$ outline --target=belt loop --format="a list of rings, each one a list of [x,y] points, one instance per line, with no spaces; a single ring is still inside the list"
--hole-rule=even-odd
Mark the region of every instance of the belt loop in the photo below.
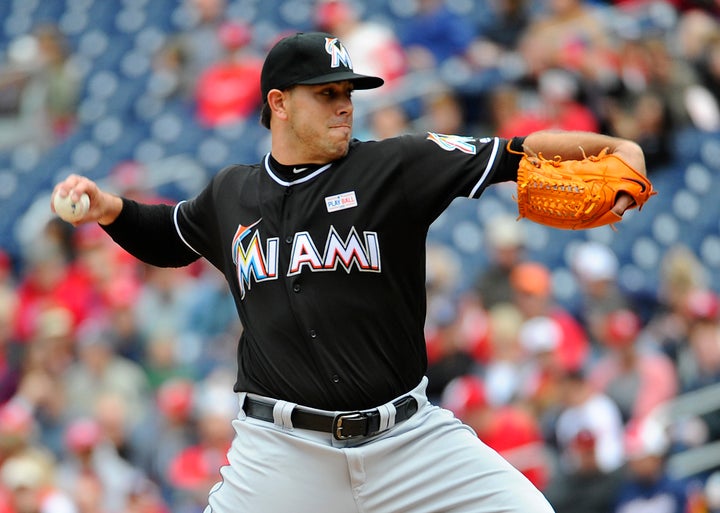
[[[292,412],[297,405],[296,403],[287,402],[287,401],[278,400],[273,407],[273,414],[274,424],[284,429],[291,430],[293,427],[291,416]]]
[[[247,397],[247,393],[245,392],[240,392],[238,394],[239,408],[238,417],[241,421],[242,420],[246,417],[246,414],[244,410],[245,405],[245,401]]]
[[[395,425],[396,409],[395,405],[392,403],[388,403],[377,407],[380,417],[379,431],[383,431],[392,427]]]

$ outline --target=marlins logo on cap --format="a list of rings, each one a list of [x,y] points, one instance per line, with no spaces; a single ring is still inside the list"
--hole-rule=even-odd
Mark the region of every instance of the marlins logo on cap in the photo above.
[[[266,57],[261,76],[261,87],[264,102],[267,98],[268,92],[273,89],[283,90],[295,85],[312,85],[349,80],[353,82],[355,89],[370,89],[379,87],[385,82],[382,78],[355,73],[349,53],[340,40],[330,34],[321,32],[299,33],[280,40],[270,51]]]
[[[325,50],[331,57],[331,68],[337,68],[342,64],[352,70],[353,68],[352,62],[349,54],[337,37],[325,37]]]

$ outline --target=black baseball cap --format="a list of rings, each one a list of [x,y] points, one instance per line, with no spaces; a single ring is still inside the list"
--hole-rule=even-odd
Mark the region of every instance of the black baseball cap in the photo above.
[[[263,102],[267,100],[267,94],[272,89],[284,90],[294,85],[314,85],[348,80],[352,81],[356,89],[370,89],[380,87],[385,82],[382,78],[354,73],[348,52],[338,38],[323,32],[296,33],[282,39],[270,50],[265,60],[261,75],[261,89]]]

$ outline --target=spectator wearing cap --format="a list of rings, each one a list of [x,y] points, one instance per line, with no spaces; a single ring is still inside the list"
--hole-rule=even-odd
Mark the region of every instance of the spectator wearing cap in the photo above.
[[[684,309],[688,324],[688,343],[680,353],[678,365],[683,392],[695,390],[711,384],[720,383],[720,297],[713,291],[706,289],[697,289],[692,291],[687,295]]]
[[[510,275],[514,267],[525,258],[525,237],[524,224],[517,221],[515,217],[510,215],[500,215],[489,221],[486,226],[485,239],[488,249],[488,264],[479,275],[475,283],[475,291],[482,301],[483,306],[488,310],[501,303],[511,303],[513,299],[513,288],[510,281]]]
[[[162,497],[156,484],[151,480],[145,477],[141,477],[136,480],[134,484],[126,505],[125,513],[171,513],[169,506]]]
[[[542,263],[530,261],[525,261],[515,266],[510,275],[510,280],[514,293],[514,303],[522,313],[526,320],[538,316],[544,316],[553,319],[560,328],[562,335],[556,350],[560,365],[565,369],[570,371],[579,369],[584,365],[589,354],[590,347],[586,332],[577,320],[564,308],[557,303],[553,295],[552,277],[549,269]]]
[[[101,513],[125,513],[125,505],[137,478],[141,475],[140,471],[129,464],[119,456],[114,445],[109,442],[101,425],[92,417],[80,417],[70,422],[66,428],[64,438],[66,451],[58,464],[57,473],[57,481],[60,488],[75,498],[77,502],[88,506],[93,504]]]
[[[487,329],[486,314],[481,305],[477,304],[476,298],[457,294],[461,267],[457,254],[450,248],[441,244],[432,244],[428,246],[426,265],[427,319],[425,325],[425,334],[428,358],[429,393],[438,399],[446,384],[455,377],[470,372],[476,366],[487,358]]]
[[[252,28],[243,22],[227,21],[218,28],[218,37],[225,51],[222,58],[208,67],[200,74],[195,91],[196,117],[203,126],[214,127],[234,124],[244,120],[257,111],[261,103],[261,98],[259,94],[262,60],[252,49],[250,44],[252,40]]]
[[[95,408],[99,399],[106,394],[119,396],[126,407],[131,425],[140,419],[148,406],[149,386],[147,378],[141,366],[115,353],[115,335],[102,320],[87,321],[78,331],[77,348],[77,360],[64,372],[63,379],[68,407],[67,413],[70,417],[91,416],[95,413]]]
[[[572,444],[580,432],[587,431],[595,437],[595,452],[598,466],[603,473],[611,472],[619,468],[624,462],[623,434],[624,430],[621,413],[617,405],[606,395],[595,390],[581,371],[565,372],[561,385],[561,409],[555,424],[555,434],[562,464],[567,466]]]
[[[560,389],[565,371],[558,356],[558,349],[563,335],[560,326],[554,319],[544,316],[537,316],[522,322],[519,329],[518,340],[523,353],[522,362],[516,377],[517,397],[527,405],[539,420],[543,429],[544,437],[549,440],[553,439],[552,427],[557,415],[560,401]]]
[[[446,385],[455,377],[472,372],[477,365],[467,341],[462,332],[460,314],[458,302],[446,297],[434,303],[433,328],[427,335],[428,357],[428,367],[426,373],[428,380],[427,392],[429,397],[439,399]]]
[[[38,428],[29,405],[19,398],[14,399],[0,406],[0,466],[6,461],[14,457],[27,456],[45,461],[52,459],[49,451],[38,443]]]
[[[230,374],[226,376],[219,370],[197,385],[194,398],[197,432],[197,439],[195,443],[186,447],[171,460],[166,477],[176,491],[172,502],[179,511],[200,511],[206,503],[207,494],[213,485],[218,482],[221,467],[228,464],[227,455],[234,433],[229,421],[235,416],[237,408],[237,397],[231,392],[227,382],[232,379]]]
[[[648,342],[657,346],[671,358],[676,366],[679,367],[679,354],[687,345],[689,328],[692,323],[692,315],[688,308],[688,297],[694,290],[706,288],[708,281],[708,275],[707,270],[696,254],[687,246],[679,244],[668,249],[661,262],[659,275],[660,281],[652,315],[643,333]]]
[[[479,377],[472,375],[462,375],[449,382],[442,394],[441,405],[472,428],[483,442],[500,453],[504,458],[519,470],[537,487],[542,490],[545,486],[549,475],[549,464],[544,443],[537,420],[525,409],[512,405],[493,406],[488,400],[484,383]]]
[[[226,20],[227,0],[183,0],[181,6],[189,21],[188,25],[168,40],[155,56],[153,64],[153,79],[157,88],[165,97],[178,96],[184,99],[191,98],[194,92],[197,79],[207,67],[222,59],[224,48],[219,36],[219,29]]]
[[[687,344],[680,352],[678,360],[678,372],[681,385],[680,392],[685,393],[720,384],[720,299],[715,292],[705,289],[698,289],[688,294],[685,309],[689,323]],[[696,446],[713,441],[720,440],[720,408],[686,419],[685,425],[691,428],[683,430],[679,433],[680,443],[686,446]]]
[[[140,334],[147,342],[157,337],[171,338],[183,334],[184,323],[187,318],[197,290],[197,285],[189,270],[184,268],[163,268],[146,265],[144,269],[144,280],[134,305],[135,320]]]
[[[80,513],[68,495],[57,487],[54,482],[55,463],[49,459],[40,459],[27,455],[19,455],[6,460],[0,467],[0,490],[4,489],[8,491],[8,513]],[[0,502],[0,507],[4,506]]]
[[[178,454],[195,443],[196,437],[194,426],[196,420],[194,407],[195,383],[187,378],[173,378],[164,381],[156,391],[154,396],[156,408],[149,410],[147,415],[130,433],[132,461],[138,466],[158,485],[161,495],[169,501],[173,496],[173,487],[168,477],[170,465]]]
[[[612,510],[623,476],[623,471],[622,467],[609,472],[603,472],[599,466],[596,451],[596,437],[590,430],[580,430],[568,446],[566,454],[566,465],[559,469],[553,476],[547,487],[543,491],[556,513],[608,513]]]
[[[525,362],[525,355],[518,338],[520,327],[523,322],[523,317],[517,308],[510,303],[501,303],[489,309],[487,313],[488,333],[488,339],[490,358],[483,364],[483,373],[486,390],[489,401],[494,404],[506,404],[518,398],[519,372]]]
[[[18,369],[20,374],[13,396],[7,404],[20,404],[36,421],[32,434],[37,436],[37,443],[45,446],[55,454],[61,445],[59,440],[65,405],[63,393],[62,376],[73,362],[74,339],[72,327],[72,315],[66,308],[50,306],[38,312],[32,338],[21,346],[22,351]]]
[[[20,343],[28,343],[33,336],[38,320],[38,313],[50,307],[62,307],[72,314],[72,323],[73,329],[86,318],[91,305],[92,295],[86,280],[71,267],[62,248],[55,242],[41,239],[36,241],[27,248],[25,263],[17,290],[18,294],[18,307],[15,318],[14,338]]]
[[[181,339],[184,347],[183,353],[187,355],[182,358],[176,357],[176,375],[205,375],[216,366],[225,366],[235,358],[236,343],[242,331],[242,326],[237,315],[228,284],[208,261],[200,260],[197,264],[198,272],[187,315],[184,319]],[[192,351],[195,357],[188,357]]]
[[[30,34],[26,33],[14,40],[9,46],[3,68],[0,72],[0,92],[3,96],[0,108],[0,150],[8,151],[27,143],[41,150],[46,150],[67,137],[73,130],[80,97],[82,74],[71,54],[67,39],[62,31],[52,23],[44,23],[35,27]]]
[[[505,119],[505,123],[498,127],[498,135],[502,137],[510,137],[514,134],[528,134],[538,130],[553,129],[587,131],[596,132],[599,128],[599,122],[594,113],[584,104],[580,100],[580,85],[576,77],[567,70],[559,68],[543,70],[538,78],[538,100],[536,105],[521,110],[514,116]]]
[[[624,436],[624,444],[627,461],[626,471],[618,493],[613,513],[638,513],[650,511],[654,513],[686,513],[687,495],[684,483],[670,477],[666,471],[665,459],[669,446],[668,438],[661,425],[649,420],[629,423]]]
[[[518,43],[518,48],[527,68],[526,72],[529,78],[536,78],[544,71],[551,68],[559,68],[571,70],[589,80],[596,80],[600,77],[606,78],[615,71],[614,66],[615,57],[607,25],[601,23],[597,7],[581,0],[554,0],[547,3],[540,15],[533,18]],[[593,63],[591,68],[587,63]]]
[[[670,359],[663,353],[653,348],[639,345],[639,337],[642,327],[640,318],[632,310],[619,309],[607,314],[603,323],[604,331],[601,342],[605,350],[603,356],[592,365],[589,378],[592,384],[611,398],[620,408],[625,424],[632,419],[642,419],[652,412],[654,408],[675,397],[678,392],[678,380],[676,371]]]
[[[573,302],[572,313],[582,324],[589,336],[591,342],[596,348],[603,337],[605,316],[610,312],[622,308],[630,308],[630,302],[626,295],[621,291],[618,281],[619,261],[614,251],[608,246],[602,243],[594,241],[586,241],[576,247],[571,256],[571,267],[578,286],[577,300]]]
[[[433,130],[445,134],[456,134],[465,133],[468,129],[465,123],[465,110],[462,105],[460,96],[450,88],[426,95],[423,99],[422,114],[416,121],[416,127],[420,130]]]

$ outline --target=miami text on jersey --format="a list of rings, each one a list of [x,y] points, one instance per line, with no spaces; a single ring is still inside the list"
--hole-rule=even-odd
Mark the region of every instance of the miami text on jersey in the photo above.
[[[335,271],[340,267],[349,274],[353,268],[362,272],[381,272],[381,258],[377,232],[364,231],[361,238],[355,227],[351,228],[346,238],[340,236],[334,226],[330,226],[322,252],[318,250],[318,246],[308,232],[295,233],[290,253],[290,260],[286,275],[291,276],[299,274],[305,269],[312,272]],[[253,276],[256,282],[278,279],[279,241],[277,237],[268,238],[262,250],[260,230],[255,228],[260,220],[248,226],[239,225],[233,238],[232,249],[233,262],[236,266],[238,283],[241,291],[241,300],[245,297],[246,290],[250,290]]]

